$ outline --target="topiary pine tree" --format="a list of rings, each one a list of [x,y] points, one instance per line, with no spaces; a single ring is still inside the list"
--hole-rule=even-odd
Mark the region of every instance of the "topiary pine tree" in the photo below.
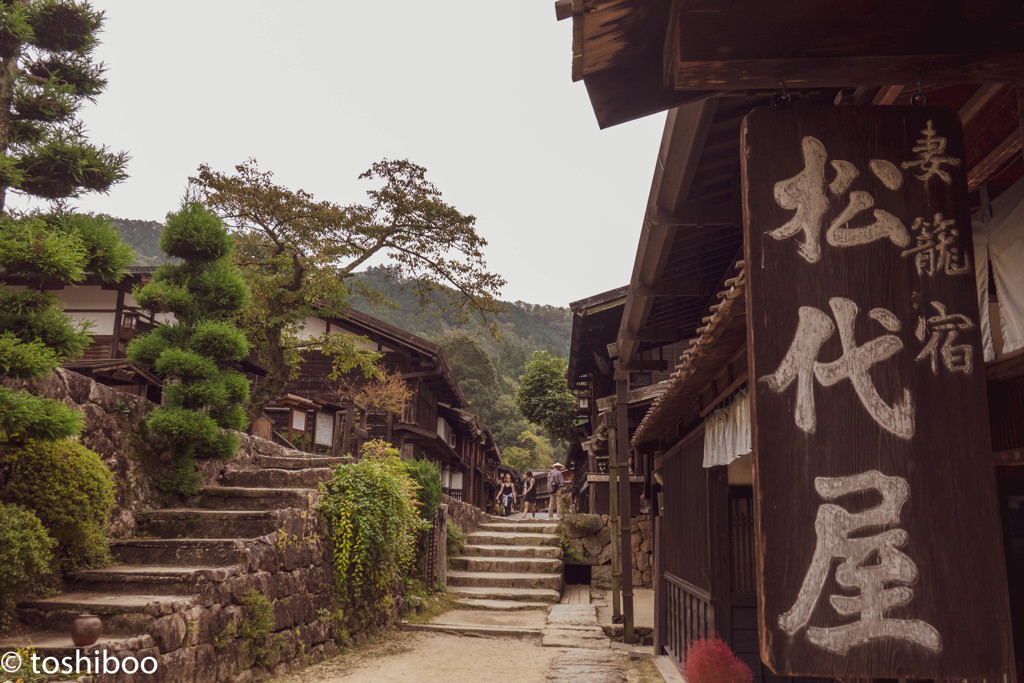
[[[169,380],[164,389],[164,405],[154,410],[146,422],[151,431],[168,439],[173,463],[171,473],[160,483],[164,490],[189,495],[195,493],[198,483],[194,459],[198,457],[232,458],[238,446],[237,436],[226,430],[244,428],[246,421],[242,406],[248,398],[249,384],[242,374],[226,367],[227,363],[243,359],[250,349],[244,334],[228,320],[248,305],[250,296],[247,286],[229,262],[234,243],[220,220],[197,202],[187,200],[180,211],[169,215],[159,244],[164,252],[183,261],[159,267],[152,281],[134,294],[140,306],[150,312],[174,314],[175,320],[130,341],[127,351],[129,358]]]
[[[112,152],[89,143],[77,115],[82,102],[94,100],[105,88],[104,68],[91,57],[103,20],[103,13],[93,9],[89,3],[70,0],[1,0],[0,5],[0,212],[4,209],[8,189],[50,200],[79,196],[82,192],[103,191],[125,177],[126,154]]]

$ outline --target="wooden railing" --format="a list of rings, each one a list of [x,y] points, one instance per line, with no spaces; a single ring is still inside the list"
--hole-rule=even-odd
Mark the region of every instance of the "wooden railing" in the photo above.
[[[662,576],[666,584],[666,634],[664,648],[680,667],[693,640],[711,635],[714,631],[714,612],[710,594],[703,590],[665,571]]]
[[[442,493],[449,496],[453,499],[459,501],[463,501],[464,489],[454,489],[446,487],[442,487]]]

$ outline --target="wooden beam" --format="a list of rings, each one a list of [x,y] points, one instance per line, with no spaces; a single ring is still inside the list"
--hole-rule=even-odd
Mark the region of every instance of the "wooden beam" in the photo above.
[[[904,89],[903,85],[882,86],[871,102],[874,105],[891,105],[895,103]]]
[[[717,89],[727,90],[778,89],[780,79],[789,88],[846,87],[908,85],[922,81],[929,86],[987,82],[1012,82],[1024,78],[1024,46],[1019,35],[1019,20],[1010,4],[988,2],[995,10],[965,21],[961,2],[930,6],[929,11],[921,12],[926,3],[862,3],[853,9],[838,0],[823,0],[809,5],[778,0],[766,0],[755,3],[737,3],[723,12],[688,12],[678,4],[673,6],[666,43],[672,61],[665,66],[672,85],[678,91]]]
[[[979,162],[969,169],[967,175],[968,189],[972,191],[976,189],[997,172],[1022,149],[1021,130],[1017,129],[999,144]]]
[[[700,281],[692,278],[687,280],[661,280],[649,286],[640,282],[635,288],[637,296],[657,298],[657,297],[674,298],[708,298],[713,292],[713,288],[704,283],[702,287]]]
[[[648,207],[647,220],[653,225],[675,227],[683,226],[688,227],[731,226],[742,227],[742,220],[739,203],[729,203],[723,204],[685,204],[680,210],[673,212],[668,211],[657,206]]]
[[[441,368],[428,368],[428,369],[404,373],[401,375],[402,379],[409,379],[413,378],[433,376],[442,374]]]
[[[717,99],[708,99],[687,104],[669,112],[652,183],[648,205],[659,206],[671,212],[683,205],[690,189],[717,106]],[[674,237],[674,230],[652,226],[645,216],[635,259],[630,291],[627,297],[618,337],[620,361],[627,363],[634,359],[639,343],[634,335],[627,337],[626,332],[638,330],[644,323],[654,299],[640,295],[635,289],[640,284],[656,284],[664,271]]]
[[[634,360],[626,364],[621,365],[622,369],[629,372],[638,372],[657,371],[662,372],[668,369],[668,360]]]
[[[556,16],[556,20],[559,21],[573,17],[573,4],[572,0],[557,0],[554,4]]]
[[[990,84],[983,84],[958,111],[958,115],[964,128],[968,127],[988,104],[1008,85],[1004,83],[992,83]]]
[[[620,339],[624,339],[630,342],[674,342],[680,340],[682,333],[677,327],[656,327],[650,326],[648,327],[643,327],[636,331],[628,330],[620,331]],[[635,361],[631,360],[622,364],[625,365],[630,365]],[[621,343],[620,341],[620,359],[621,357]]]

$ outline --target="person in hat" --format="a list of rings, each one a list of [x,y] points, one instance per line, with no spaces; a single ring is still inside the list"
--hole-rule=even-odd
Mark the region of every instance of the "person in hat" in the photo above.
[[[556,516],[560,517],[562,510],[562,497],[559,491],[564,486],[565,482],[562,472],[565,468],[561,463],[555,461],[547,477],[549,493],[549,509],[548,514],[549,518]]]

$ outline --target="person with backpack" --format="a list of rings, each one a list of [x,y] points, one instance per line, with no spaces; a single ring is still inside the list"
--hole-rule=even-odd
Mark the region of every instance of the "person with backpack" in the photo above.
[[[564,486],[565,482],[562,472],[565,468],[561,463],[555,462],[548,474],[549,504],[548,515],[549,519],[555,516],[560,517],[562,510],[562,497],[559,493],[560,489]]]

